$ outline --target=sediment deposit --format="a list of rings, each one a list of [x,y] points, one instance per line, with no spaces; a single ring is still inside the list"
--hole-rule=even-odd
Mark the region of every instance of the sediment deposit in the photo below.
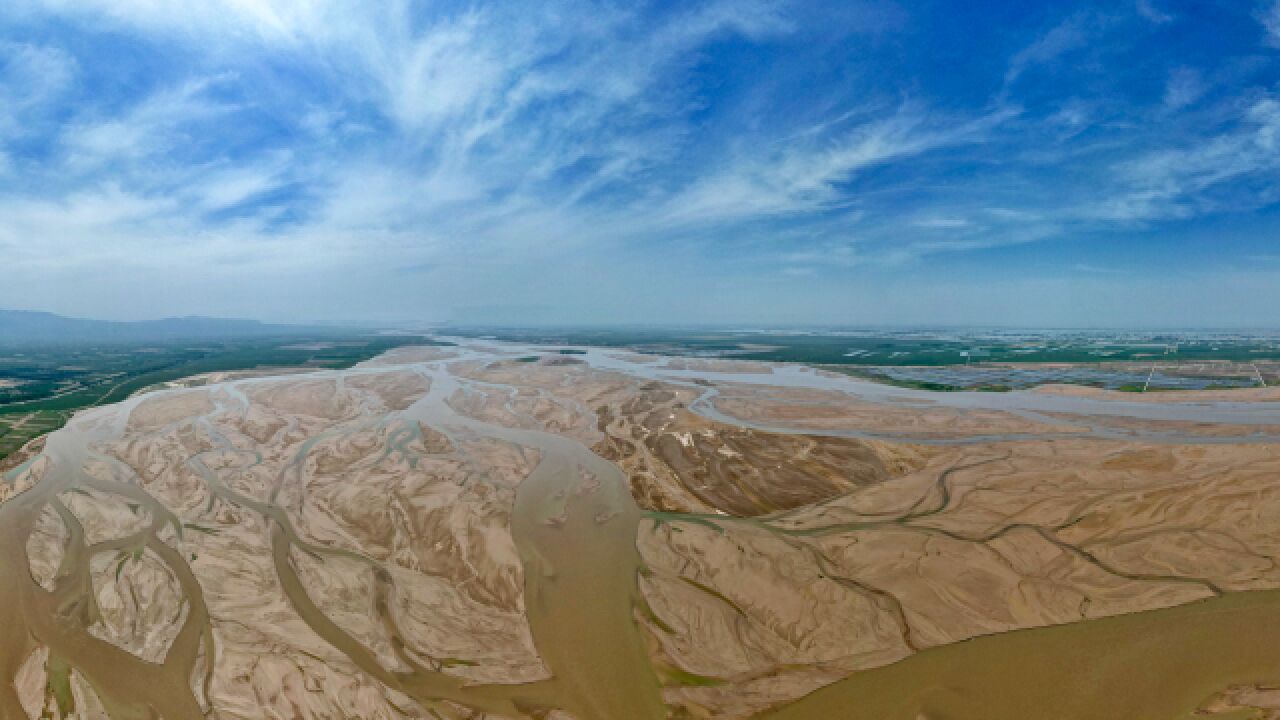
[[[0,637],[0,717],[596,718],[823,717],[858,706],[880,718],[982,717],[965,698],[990,689],[1002,655],[1026,660],[1004,670],[1019,689],[989,717],[1015,717],[1051,697],[1051,654],[1063,647],[1104,648],[1133,665],[1161,662],[1134,623],[1157,623],[1171,647],[1237,649],[1237,658],[1182,684],[1186,691],[1146,701],[1185,714],[1275,713],[1278,652],[1254,647],[1244,628],[1265,619],[1279,624],[1280,446],[1269,433],[1280,424],[1271,395],[1217,393],[1198,406],[1183,393],[1134,403],[1107,393],[1010,393],[1004,399],[889,391],[825,373],[740,362],[673,360],[598,351],[563,356],[523,346],[402,348],[349,371],[209,380],[85,412],[6,469],[0,510],[0,605],[9,609]],[[1041,707],[1034,717],[1133,718],[1126,705],[1082,689],[1062,708]],[[929,694],[942,682],[957,696]],[[933,658],[966,656],[958,667]]]

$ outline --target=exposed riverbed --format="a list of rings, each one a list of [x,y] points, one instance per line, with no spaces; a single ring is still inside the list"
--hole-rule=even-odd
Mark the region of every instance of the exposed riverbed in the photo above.
[[[656,719],[668,715],[640,615],[647,611],[637,585],[643,564],[635,542],[643,523],[684,521],[681,516],[646,513],[634,501],[623,473],[572,436],[486,421],[458,411],[451,399],[471,393],[521,390],[456,375],[454,363],[493,360],[493,352],[463,347],[453,357],[305,376],[338,380],[392,370],[420,373],[430,390],[399,411],[363,407],[355,419],[299,444],[267,497],[252,497],[231,486],[225,457],[239,456],[236,473],[250,472],[262,460],[222,436],[218,423],[250,413],[249,390],[273,379],[239,380],[199,390],[213,399],[208,409],[167,422],[167,430],[191,425],[207,445],[185,460],[211,499],[259,519],[281,590],[307,627],[371,678],[429,708],[445,702],[515,717],[559,708],[578,718]],[[182,548],[188,524],[143,488],[128,466],[103,450],[129,434],[129,414],[150,395],[86,412],[48,438],[39,482],[0,505],[0,573],[15,580],[0,587],[0,605],[11,609],[0,635],[0,674],[13,679],[37,647],[48,648],[49,686],[65,686],[74,672],[85,680],[113,718],[199,718],[208,710],[214,628],[192,554]],[[516,487],[509,526],[523,570],[523,605],[534,646],[551,677],[525,683],[471,683],[404,650],[410,643],[392,606],[399,590],[383,561],[365,553],[322,546],[300,535],[278,494],[303,467],[317,442],[342,443],[366,432],[387,432],[387,452],[412,458],[410,427],[430,428],[458,444],[484,440],[517,446],[537,455],[533,469]],[[1181,717],[1213,691],[1231,684],[1273,682],[1280,643],[1258,628],[1280,627],[1280,605],[1274,592],[1230,593],[1182,607],[991,636],[921,651],[898,663],[856,674],[778,711],[778,717],[956,718],[1075,717]],[[823,433],[780,422],[747,421],[718,409],[717,396],[733,386],[824,391],[896,408],[923,407],[994,411],[1063,428],[1062,438],[1136,439],[1154,443],[1273,443],[1276,438],[1249,427],[1280,425],[1280,402],[1149,403],[1028,392],[935,394],[889,387],[787,365],[762,372],[695,371],[627,358],[613,351],[590,349],[577,357],[593,369],[695,390],[690,409],[717,423],[774,432]],[[99,620],[91,569],[95,555],[146,554],[168,570],[181,590],[184,615],[160,662],[145,661],[90,632]],[[295,567],[297,554],[344,559],[372,570],[375,609],[398,659],[390,664],[325,613]],[[149,522],[128,536],[90,543],[62,498],[80,490],[126,498]],[[52,583],[43,586],[30,567],[27,547],[41,517],[52,511],[66,530]],[[1053,440],[1055,434],[983,433],[940,439],[905,433],[844,429],[829,434],[882,440],[948,444]],[[1135,421],[1217,423],[1235,429],[1213,437],[1158,429],[1081,424],[1082,416]],[[11,682],[0,687],[0,716],[27,715]],[[528,346],[501,346],[499,357],[532,352]],[[10,483],[37,465],[34,460],[6,474]],[[804,534],[756,521],[756,531]],[[713,525],[733,522],[710,515],[690,519]],[[1195,656],[1217,657],[1210,669]]]

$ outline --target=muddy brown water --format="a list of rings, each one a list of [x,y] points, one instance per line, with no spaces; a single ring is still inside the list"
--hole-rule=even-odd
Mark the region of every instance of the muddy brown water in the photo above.
[[[193,457],[213,493],[267,517],[278,574],[295,609],[323,638],[380,681],[421,699],[449,699],[490,712],[509,714],[559,706],[582,720],[654,720],[667,716],[635,615],[638,606],[636,532],[645,515],[634,505],[621,472],[574,440],[553,434],[502,427],[457,414],[446,400],[468,386],[438,361],[412,366],[432,379],[431,392],[397,416],[421,422],[456,438],[489,437],[537,450],[540,462],[517,489],[512,530],[524,566],[526,608],[534,642],[553,678],[523,685],[468,685],[451,676],[419,667],[409,673],[391,671],[315,607],[288,560],[291,549],[324,553],[298,539],[281,508],[235,495]],[[764,716],[775,718],[837,718],[890,720],[998,720],[1017,718],[1184,719],[1208,696],[1228,685],[1280,682],[1280,591],[1229,595],[1176,608],[980,638],[922,652],[893,665],[856,674]],[[26,542],[41,511],[58,505],[57,494],[94,481],[82,472],[98,444],[118,439],[136,399],[88,412],[51,436],[44,453],[53,465],[35,487],[0,506],[0,653],[0,679],[10,680],[37,643],[50,648],[50,669],[73,669],[91,684],[115,719],[132,720],[160,715],[171,720],[202,717],[199,669],[210,631],[199,584],[181,556],[157,538],[173,517],[123,476],[107,489],[139,502],[155,521],[140,533],[99,547],[85,545],[72,520],[63,565],[50,592],[34,581],[27,563]],[[175,573],[189,607],[180,633],[162,663],[148,663],[89,634],[95,617],[87,567],[93,553],[146,547]],[[23,717],[12,682],[0,682],[0,718]],[[648,366],[626,367],[593,351],[587,359],[608,369],[673,380]],[[234,411],[248,402],[239,390],[250,379],[220,387],[227,397],[211,414]],[[1234,421],[1273,422],[1273,412],[1224,407]],[[811,385],[820,376],[787,370],[782,379]],[[599,483],[593,492],[579,492],[585,476]],[[767,383],[768,374],[746,379]]]
[[[638,599],[637,575],[640,559],[634,542],[642,514],[631,497],[621,471],[574,440],[550,433],[500,427],[457,414],[445,401],[461,387],[456,379],[437,367],[433,372],[430,393],[402,414],[456,436],[460,433],[494,438],[539,451],[539,465],[518,487],[511,529],[524,565],[526,611],[536,648],[554,675],[551,682],[531,694],[580,718],[657,719],[665,716],[658,685],[633,615]],[[584,473],[599,484],[592,492],[581,493]]]
[[[771,720],[814,720],[822,718],[865,720],[1191,720],[1197,708],[1212,695],[1232,685],[1274,684],[1280,680],[1280,590],[1234,594],[1171,608],[988,636],[923,651],[895,664],[856,674],[761,717]]]
[[[308,545],[296,535],[283,508],[232,492],[197,455],[188,460],[217,498],[256,512],[267,519],[277,576],[293,607],[312,629],[366,672],[387,685],[425,701],[450,700],[491,713],[514,715],[558,706],[579,718],[659,719],[666,715],[635,617],[639,557],[633,540],[642,514],[631,499],[620,470],[575,441],[552,434],[500,427],[457,414],[446,401],[460,386],[441,364],[416,367],[433,380],[432,391],[398,416],[423,422],[454,437],[494,438],[538,451],[539,463],[517,489],[512,531],[524,565],[526,609],[536,647],[553,676],[548,680],[520,685],[469,685],[459,678],[417,666],[410,672],[394,672],[380,665],[371,652],[323,614],[306,592],[289,558],[291,550],[362,557]],[[172,514],[134,484],[99,488],[128,496],[156,519],[146,531],[99,546],[87,546],[72,515],[61,513],[70,534],[52,592],[39,586],[27,564],[26,546],[38,517],[48,507],[60,508],[58,494],[83,485],[103,485],[83,472],[88,461],[121,464],[93,449],[120,438],[136,398],[120,405],[86,412],[52,436],[44,453],[53,464],[34,487],[0,506],[0,575],[21,581],[0,583],[0,606],[7,616],[0,626],[0,671],[9,682],[0,683],[0,719],[25,717],[11,680],[36,645],[50,647],[49,669],[77,672],[92,686],[114,719],[203,717],[195,673],[210,627],[200,588],[182,556],[157,538]],[[151,548],[180,581],[190,612],[163,663],[148,663],[90,634],[96,615],[88,567],[93,554],[135,547]],[[209,417],[248,403],[238,386],[255,380],[225,387],[232,403],[217,402],[213,413],[194,419],[215,442],[221,441]],[[596,486],[584,493],[583,482]]]
[[[89,446],[118,437],[135,401],[85,414],[49,438],[44,451],[53,465],[36,486],[0,505],[0,593],[0,605],[5,615],[0,636],[0,669],[6,676],[0,686],[0,718],[26,717],[11,679],[37,643],[49,648],[51,684],[64,683],[72,668],[89,682],[113,718],[132,720],[162,716],[168,718],[201,717],[201,710],[190,687],[207,629],[207,618],[198,583],[175,551],[157,539],[168,512],[150,497],[142,506],[156,521],[142,532],[99,547],[87,546],[78,524],[57,499],[57,493],[95,482],[81,472],[85,464],[96,455]],[[162,663],[149,663],[88,633],[96,615],[88,564],[95,552],[111,552],[123,547],[152,550],[164,562],[181,564],[174,572],[187,597],[188,615]],[[40,514],[50,507],[59,510],[69,536],[51,590],[46,590],[33,578],[26,553],[26,543]]]

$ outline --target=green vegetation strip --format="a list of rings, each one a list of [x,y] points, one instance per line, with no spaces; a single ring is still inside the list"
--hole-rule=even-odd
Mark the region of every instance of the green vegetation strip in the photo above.
[[[21,449],[27,442],[62,427],[77,410],[119,402],[138,392],[193,375],[264,368],[303,367],[319,369],[343,369],[402,345],[443,344],[418,336],[361,336],[310,338],[294,336],[236,341],[192,342],[134,345],[23,347],[0,347],[0,377],[23,381],[0,396],[0,461]]]

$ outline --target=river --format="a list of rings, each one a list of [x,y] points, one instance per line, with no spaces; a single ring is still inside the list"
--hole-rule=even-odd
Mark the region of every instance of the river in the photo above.
[[[447,699],[495,713],[518,713],[557,706],[581,719],[654,720],[667,716],[637,621],[639,556],[634,542],[646,515],[635,505],[621,471],[570,437],[506,427],[458,414],[447,400],[477,385],[450,372],[450,363],[492,356],[464,346],[456,358],[402,366],[430,378],[430,391],[394,417],[431,426],[452,438],[491,438],[538,451],[538,464],[517,489],[511,529],[524,568],[525,604],[534,642],[553,678],[523,685],[468,685],[448,674],[414,665],[409,671],[390,671],[317,608],[288,561],[292,548],[319,554],[335,552],[300,541],[282,508],[235,494],[195,455],[189,461],[217,497],[259,513],[266,521],[281,583],[294,608],[317,633],[380,682],[425,701]],[[182,523],[136,485],[124,465],[96,450],[122,437],[129,414],[141,397],[88,411],[50,436],[43,453],[52,464],[37,485],[0,506],[0,573],[14,581],[0,584],[0,607],[10,608],[0,636],[0,674],[12,679],[36,642],[49,647],[54,675],[74,669],[92,685],[114,717],[131,720],[157,713],[171,720],[202,716],[199,682],[190,682],[210,644],[211,628],[198,581],[184,558],[160,538],[167,526],[180,536]],[[779,718],[973,718],[1176,718],[1226,683],[1278,681],[1267,675],[1280,659],[1280,594],[1267,592],[1230,595],[1172,609],[993,636],[924,651],[896,664],[856,674],[775,713]],[[1247,430],[1249,425],[1280,425],[1280,403],[1147,403],[1024,392],[936,394],[881,385],[791,365],[759,373],[692,371],[630,359],[616,351],[588,347],[578,357],[596,369],[698,388],[700,395],[692,409],[720,422],[747,424],[715,409],[716,389],[705,382],[805,388],[845,393],[862,401],[1008,411],[1069,425],[1051,414],[1223,423],[1242,427],[1232,441],[1273,442],[1277,439]],[[188,615],[162,663],[148,663],[94,636],[87,630],[96,618],[88,563],[96,553],[146,549],[176,576],[188,603]],[[128,537],[89,546],[57,496],[78,486],[123,495],[140,504],[151,518],[151,525]],[[25,550],[36,521],[48,507],[59,513],[70,533],[52,591],[46,591],[30,574]],[[244,388],[262,378],[207,387],[217,402],[209,414],[193,419],[214,442],[220,442],[212,421],[224,413],[248,412]],[[1140,431],[1136,436],[1159,442],[1222,442],[1223,438]],[[18,717],[22,711],[11,682],[0,687],[0,716]],[[114,467],[115,480],[94,479],[83,471],[90,460]],[[532,346],[497,345],[511,356],[544,350]],[[386,366],[322,373],[320,377],[386,371]],[[1024,438],[983,435],[945,442],[986,442]],[[394,591],[384,570],[377,574],[382,598]],[[1094,426],[1085,435],[1110,438],[1115,431]],[[917,442],[919,437],[847,433]],[[1212,664],[1192,661],[1199,653],[1219,658]]]

